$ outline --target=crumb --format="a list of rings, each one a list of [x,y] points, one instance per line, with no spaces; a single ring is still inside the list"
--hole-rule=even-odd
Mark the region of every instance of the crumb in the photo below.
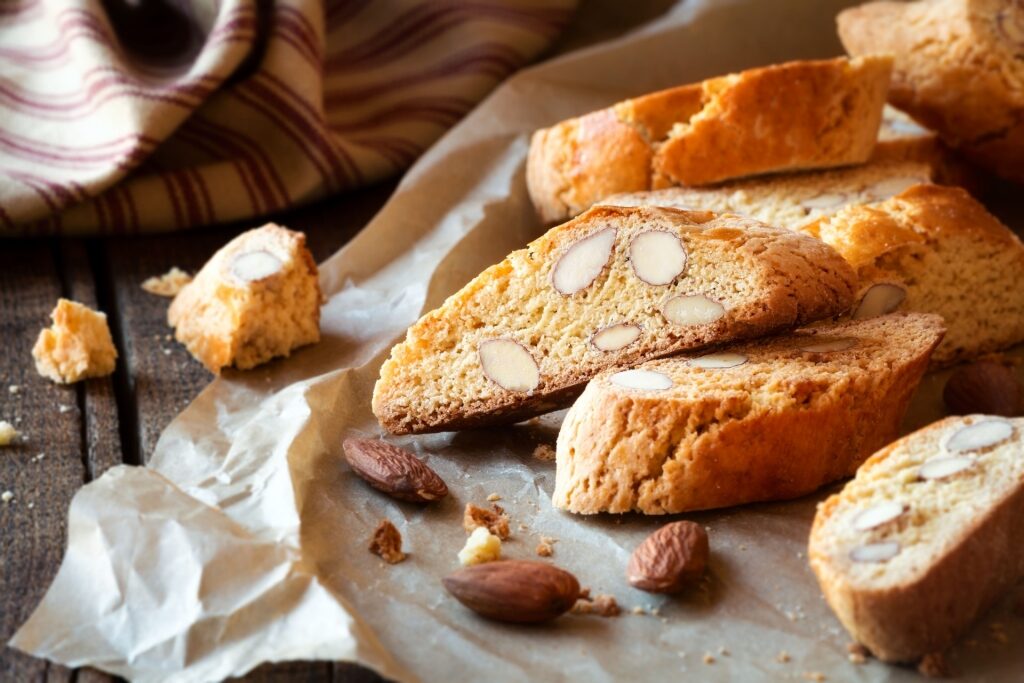
[[[87,378],[108,376],[114,372],[118,355],[112,339],[106,315],[76,302],[61,298],[51,313],[52,326],[41,331],[32,350],[36,371],[41,375],[59,384],[70,384]]]
[[[684,651],[678,651],[677,654],[678,655],[680,659],[684,659],[686,657],[687,653]]]
[[[856,652],[850,652],[848,655],[848,660],[853,664],[857,665],[861,665],[865,664],[867,660],[864,655]]]
[[[554,449],[552,446],[545,444],[541,444],[536,447],[533,452],[533,457],[539,460],[548,462],[554,460],[556,454]]]
[[[551,557],[555,551],[553,545],[558,540],[550,537],[542,536],[536,548],[536,555],[543,557]]]
[[[703,656],[703,663],[709,665],[715,663],[715,658],[710,652],[706,652]]]
[[[503,498],[497,493],[492,493],[487,496],[486,500],[489,502],[494,502],[499,501]]]
[[[58,406],[58,410],[60,414],[65,414],[73,409],[71,405],[62,404]]]
[[[858,665],[864,664],[870,655],[870,651],[865,646],[858,642],[852,642],[847,645],[848,659],[851,663]]]
[[[804,679],[818,683],[824,682],[827,678],[823,673],[815,671],[811,672],[804,672],[803,677]]]
[[[396,527],[389,520],[382,520],[374,532],[369,547],[369,551],[381,557],[388,564],[395,564],[403,561],[407,556],[401,551],[402,537]]]
[[[650,609],[649,607],[650,614],[651,614],[656,617],[660,617],[661,616],[661,612],[659,607],[651,607]]]
[[[724,656],[728,656],[731,654],[729,650],[725,647],[724,646],[720,646],[718,650],[719,655]]]
[[[580,589],[578,595],[578,599],[583,599],[590,600],[591,591],[589,587],[584,587]]]
[[[518,526],[518,530],[521,531],[528,531],[529,527],[525,524],[521,523]]]
[[[463,548],[458,554],[458,559],[463,566],[469,566],[499,560],[501,555],[501,541],[499,537],[493,534],[485,527],[477,527],[470,535]]]
[[[20,391],[20,386],[16,385],[10,385],[8,388],[9,393],[13,395],[14,394],[18,394]]]
[[[162,349],[162,350],[165,356],[167,356],[171,355],[172,351],[172,349],[166,348]]]
[[[27,508],[29,509],[33,509],[34,507],[34,502],[30,502],[27,504]]]
[[[172,267],[170,271],[160,276],[156,276],[148,278],[141,284],[141,288],[147,292],[155,295],[167,297],[173,297],[177,295],[183,287],[191,282],[192,278],[188,273],[176,267]]]
[[[0,420],[0,446],[6,446],[11,444],[16,440],[19,435],[18,431],[7,421]]]
[[[492,512],[471,503],[467,503],[464,513],[463,527],[468,533],[479,527],[484,527],[503,541],[508,539],[510,535],[509,520],[502,507],[494,504]]]
[[[602,617],[614,617],[621,614],[621,610],[617,603],[616,599],[611,595],[601,594],[591,597],[588,589],[585,596],[582,592],[579,598],[571,610],[573,614],[583,615],[590,614]]]
[[[931,653],[923,657],[918,664],[917,669],[920,674],[928,678],[947,678],[951,677],[955,674],[942,653]]]
[[[638,605],[639,606],[634,606],[631,611],[633,615],[642,615],[646,614],[646,613],[643,607]]]
[[[778,653],[776,657],[776,661],[783,663],[787,663],[791,661],[791,656],[787,651],[783,650]]]
[[[739,547],[739,548],[741,551],[745,551],[747,548],[748,547],[744,544],[740,544]]]
[[[0,493],[0,502],[7,504],[14,498],[13,492],[9,490],[6,490],[2,492],[4,493]]]

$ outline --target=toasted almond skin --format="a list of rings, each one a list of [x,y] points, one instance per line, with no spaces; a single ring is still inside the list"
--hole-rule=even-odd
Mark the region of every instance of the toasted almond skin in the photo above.
[[[652,593],[675,593],[698,581],[704,573],[709,555],[708,537],[703,527],[693,522],[681,521],[667,524],[651,534],[634,550],[627,568],[627,579],[633,587]]]
[[[443,585],[457,600],[470,609],[487,618],[500,621],[518,623],[534,623],[550,620],[564,613],[573,607],[580,593],[579,583],[571,573],[546,563],[522,560],[507,560],[476,565],[462,569],[443,579]]]
[[[375,488],[399,500],[421,503],[432,502],[445,497],[448,493],[447,486],[439,475],[410,452],[380,440],[370,439],[349,438],[343,442],[344,456],[355,473]]]
[[[1011,417],[1019,415],[1024,407],[1024,389],[1011,368],[993,361],[983,360],[963,366],[953,373],[944,387],[943,399],[950,414],[965,415],[978,413]]]

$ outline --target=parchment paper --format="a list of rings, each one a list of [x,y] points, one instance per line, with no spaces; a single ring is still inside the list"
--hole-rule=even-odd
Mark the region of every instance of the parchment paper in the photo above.
[[[666,518],[570,516],[550,508],[554,464],[531,456],[537,444],[553,445],[561,412],[515,427],[397,440],[419,452],[447,481],[452,495],[438,506],[399,504],[369,489],[342,464],[340,443],[346,435],[379,435],[368,402],[379,364],[409,324],[484,268],[541,233],[526,196],[522,169],[530,130],[640,93],[757,65],[840,54],[832,19],[842,1],[730,0],[685,3],[639,33],[549,62],[512,78],[416,164],[378,217],[351,243],[322,266],[322,283],[329,298],[323,313],[323,341],[288,360],[218,379],[166,429],[148,468],[116,467],[77,494],[70,509],[69,548],[56,580],[36,612],[11,641],[16,648],[72,666],[91,665],[137,680],[201,681],[242,673],[265,661],[320,658],[357,660],[398,681],[672,680],[681,676],[711,681],[798,680],[819,671],[830,681],[899,681],[917,678],[909,669],[847,662],[848,637],[826,607],[805,559],[806,539],[815,504],[837,486],[804,499],[684,516],[709,526],[713,556],[707,581],[689,594],[667,600],[628,588],[622,572],[633,547]],[[571,615],[541,627],[513,627],[479,620],[445,593],[439,580],[458,567],[456,556],[465,539],[460,516],[465,502],[482,503],[495,492],[513,519],[513,539],[503,548],[506,557],[531,558],[540,534],[556,538],[554,559],[594,591],[614,594],[625,611],[615,619]],[[1024,623],[1011,615],[1007,598],[953,652],[952,660],[975,681],[1019,681],[1024,661]],[[387,566],[365,550],[372,530],[383,517],[392,520],[404,535],[408,560]],[[908,419],[908,429],[940,416],[941,376],[928,377]]]

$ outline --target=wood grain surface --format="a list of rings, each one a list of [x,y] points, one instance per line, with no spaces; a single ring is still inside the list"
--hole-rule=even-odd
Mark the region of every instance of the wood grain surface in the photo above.
[[[139,284],[149,276],[162,274],[175,266],[194,273],[224,242],[261,222],[254,221],[192,233],[92,241],[88,240],[0,241],[0,419],[11,421],[23,435],[21,442],[0,452],[0,491],[11,491],[14,497],[0,508],[0,640],[5,643],[42,598],[62,559],[66,538],[66,516],[70,500],[79,487],[117,463],[141,464],[149,457],[163,428],[211,381],[211,375],[174,340],[166,323],[167,299],[146,293]],[[50,324],[48,315],[61,295],[106,312],[120,357],[114,375],[65,387],[37,375],[30,351],[40,330]],[[351,239],[384,203],[396,184],[388,182],[270,219],[306,233],[316,261],[324,260]],[[369,683],[382,680],[366,669],[347,663],[295,662],[261,666],[240,680],[252,681]],[[0,682],[44,682],[107,683],[117,679],[92,669],[70,670],[4,647],[0,652]]]

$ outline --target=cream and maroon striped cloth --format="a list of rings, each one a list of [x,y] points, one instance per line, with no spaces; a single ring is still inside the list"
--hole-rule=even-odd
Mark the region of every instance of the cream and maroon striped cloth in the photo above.
[[[0,0],[0,235],[133,233],[181,229],[262,215],[400,172],[503,78],[547,47],[567,22],[577,0]]]

